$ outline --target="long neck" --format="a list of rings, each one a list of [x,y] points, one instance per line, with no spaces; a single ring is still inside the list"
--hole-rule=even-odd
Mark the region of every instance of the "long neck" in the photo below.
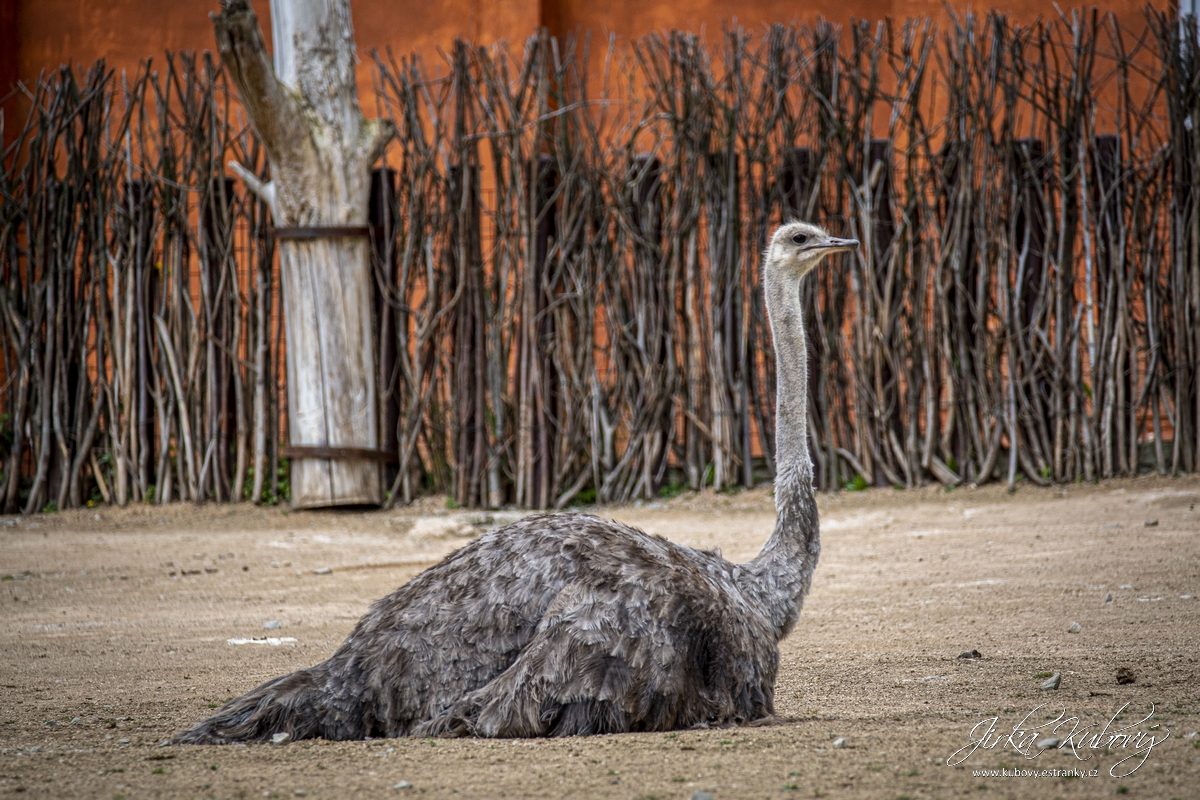
[[[777,511],[777,523],[772,535],[758,556],[747,565],[748,581],[743,584],[770,618],[780,639],[791,631],[798,617],[804,594],[808,591],[820,549],[817,509],[812,484],[812,464],[808,441],[808,369],[798,279],[768,265],[764,272],[765,298],[775,346],[777,386],[775,499]]]

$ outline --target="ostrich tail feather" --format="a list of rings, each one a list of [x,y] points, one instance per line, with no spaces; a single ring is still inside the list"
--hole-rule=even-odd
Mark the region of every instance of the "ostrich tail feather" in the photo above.
[[[229,702],[212,716],[170,740],[170,744],[225,744],[267,740],[277,733],[287,733],[295,740],[325,735],[329,705],[329,694],[326,688],[327,670],[323,664],[276,678]]]

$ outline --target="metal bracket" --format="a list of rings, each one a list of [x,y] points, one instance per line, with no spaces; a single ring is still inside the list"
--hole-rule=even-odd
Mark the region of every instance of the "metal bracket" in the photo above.
[[[356,237],[370,237],[370,227],[366,225],[359,225],[355,226],[291,226],[270,228],[275,239],[308,240],[327,238]]]
[[[336,447],[312,445],[297,445],[282,448],[282,455],[289,458],[301,458],[335,460],[374,460],[386,463],[398,463],[398,458],[395,452],[355,447]]]

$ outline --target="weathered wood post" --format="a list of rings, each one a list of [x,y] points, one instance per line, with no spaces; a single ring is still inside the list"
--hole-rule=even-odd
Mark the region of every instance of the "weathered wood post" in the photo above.
[[[367,218],[371,167],[395,132],[389,121],[365,121],[357,104],[353,31],[348,0],[277,0],[271,4],[276,67],[268,59],[257,19],[247,0],[224,0],[220,14],[212,16],[218,50],[268,156],[273,180],[265,184],[238,163],[229,165],[271,207],[280,257],[281,283],[286,323],[286,356],[292,504],[296,508],[379,503],[382,497],[370,257]]]

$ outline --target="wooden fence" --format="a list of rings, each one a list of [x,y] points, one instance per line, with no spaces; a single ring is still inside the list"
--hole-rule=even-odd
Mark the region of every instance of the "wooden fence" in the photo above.
[[[1133,32],[1090,10],[1022,27],[999,15],[958,18],[939,31],[928,20],[728,31],[714,44],[677,32],[606,48],[534,35],[519,53],[458,43],[439,65],[376,55],[375,110],[394,119],[401,133],[373,178],[371,218],[377,265],[378,382],[392,502],[444,490],[461,506],[561,507],[572,503],[617,502],[708,485],[726,490],[768,481],[772,471],[775,362],[762,302],[760,259],[770,227],[787,218],[811,219],[864,243],[858,254],[828,262],[804,287],[810,350],[810,425],[818,488],[1025,480],[1040,484],[1200,469],[1200,54],[1195,26],[1148,8],[1146,28]],[[172,55],[132,76],[64,68],[28,87],[32,115],[9,131],[0,174],[0,329],[4,511],[35,511],[97,502],[276,501],[287,496],[281,314],[268,211],[226,173],[229,158],[266,177],[269,170],[219,67],[207,56]]]

